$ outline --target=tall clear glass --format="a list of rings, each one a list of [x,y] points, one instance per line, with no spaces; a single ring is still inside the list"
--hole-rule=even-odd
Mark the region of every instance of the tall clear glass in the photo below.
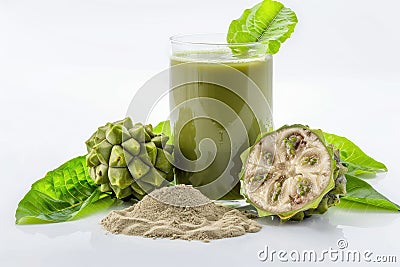
[[[222,199],[229,200],[241,198],[240,191],[239,175],[242,165],[240,156],[249,146],[253,144],[261,132],[269,131],[272,127],[272,56],[265,53],[266,47],[259,43],[227,44],[225,40],[225,34],[196,34],[171,37],[170,76],[170,94],[169,92],[171,125],[174,134],[176,177],[177,183],[192,184],[211,199]]]

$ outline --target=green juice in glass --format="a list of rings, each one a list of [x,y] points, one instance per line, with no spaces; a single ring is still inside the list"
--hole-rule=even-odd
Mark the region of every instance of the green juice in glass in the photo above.
[[[201,191],[209,197],[227,200],[241,199],[238,177],[242,166],[240,155],[248,146],[253,144],[260,133],[272,129],[272,56],[262,55],[258,57],[242,58],[234,58],[229,49],[218,51],[185,51],[177,53],[171,55],[170,86],[171,90],[169,94],[170,109],[176,111],[171,113],[171,125],[174,134],[175,156],[175,162],[178,167],[176,171],[176,183],[190,184],[196,187],[204,186],[214,181],[223,174],[224,178],[224,189],[212,188],[220,192],[208,194],[207,189]],[[202,156],[211,160],[211,151],[217,149],[213,162],[201,171],[190,171],[194,166],[183,163],[184,158],[193,161],[197,160]],[[229,127],[232,133],[238,134],[240,122],[245,131],[234,141],[224,125]],[[205,138],[213,141],[203,143],[203,153],[200,153],[200,144]],[[265,99],[254,93],[254,84],[261,94]],[[235,89],[225,88],[227,83],[234,85]],[[228,114],[229,108],[237,115]],[[237,152],[231,156],[232,149]],[[181,155],[175,152],[180,149]],[[250,100],[251,104],[245,102]],[[266,99],[268,105],[264,104]]]

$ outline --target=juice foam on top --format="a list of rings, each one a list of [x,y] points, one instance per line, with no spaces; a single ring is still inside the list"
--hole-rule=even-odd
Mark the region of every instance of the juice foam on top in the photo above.
[[[242,54],[238,56],[233,54],[230,49],[217,49],[219,50],[196,51],[186,51],[172,54],[170,59],[174,61],[187,62],[212,63],[242,63],[258,61],[263,61],[272,56],[263,54],[264,55],[252,55],[248,57],[244,57]]]

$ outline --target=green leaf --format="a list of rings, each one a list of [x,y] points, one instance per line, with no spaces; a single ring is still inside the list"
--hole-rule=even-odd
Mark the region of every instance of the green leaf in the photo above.
[[[164,121],[163,121],[158,124],[153,128],[153,132],[156,134],[163,134],[167,136],[171,136],[171,132],[170,121],[168,120]]]
[[[83,217],[108,208],[117,201],[108,194],[102,193],[89,176],[86,164],[85,156],[80,156],[69,161],[54,170],[47,173],[45,177],[39,180],[32,185],[31,189],[20,202],[16,211],[16,224],[31,224],[61,222],[68,221]]]
[[[353,208],[367,210],[377,210],[375,209],[394,211],[400,211],[400,206],[394,203],[378,192],[369,184],[363,180],[352,175],[346,174],[347,183],[346,186],[347,194],[341,198],[340,203],[337,207],[346,208]]]
[[[267,54],[274,54],[278,52],[282,43],[290,37],[298,21],[295,13],[291,9],[284,7],[282,3],[270,0],[265,0],[250,9],[246,9],[240,18],[232,21],[229,27],[227,38],[227,43],[244,43],[257,42],[265,44],[265,49]],[[235,47],[233,51],[240,49]]]
[[[163,121],[158,124],[153,129],[153,133],[158,134],[163,134],[169,137],[167,144],[173,144],[173,136],[171,130],[170,121],[168,120],[164,121]]]
[[[370,174],[375,174],[378,172],[387,172],[388,170],[386,166],[382,163],[372,158],[363,152],[360,148],[347,138],[339,136],[334,134],[324,133],[324,136],[327,142],[334,145],[338,149],[340,150],[341,161],[345,164],[348,169],[348,173],[355,175]]]

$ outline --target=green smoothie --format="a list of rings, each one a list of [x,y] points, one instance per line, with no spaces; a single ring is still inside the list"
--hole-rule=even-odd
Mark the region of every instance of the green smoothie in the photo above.
[[[170,82],[171,90],[169,95],[171,114],[171,122],[174,133],[175,157],[175,162],[178,167],[176,173],[176,183],[190,184],[199,187],[209,184],[209,189],[200,190],[209,197],[223,199],[241,199],[238,177],[242,164],[239,156],[248,146],[254,143],[259,133],[269,130],[272,126],[272,56],[264,56],[256,58],[236,59],[228,51],[200,52],[191,51],[172,55],[171,60]],[[203,163],[188,163],[188,161],[195,161],[202,157],[208,164],[204,169]],[[222,175],[224,185],[216,183],[210,184]],[[219,192],[207,193],[211,189]],[[193,171],[194,166],[200,170]],[[180,148],[181,155],[176,152]]]

